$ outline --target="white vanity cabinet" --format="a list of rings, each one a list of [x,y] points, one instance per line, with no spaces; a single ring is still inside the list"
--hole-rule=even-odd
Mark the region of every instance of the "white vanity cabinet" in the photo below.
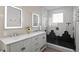
[[[43,32],[39,31],[41,32],[37,32],[23,35],[19,36],[15,38],[9,38],[11,39],[7,38],[8,39],[4,38],[6,39],[0,39],[0,43],[2,46],[1,45],[2,49],[1,47],[2,50],[0,51],[9,52],[38,52],[42,51],[42,49],[46,47],[46,33],[42,31]],[[13,41],[12,42],[12,40],[13,40]]]

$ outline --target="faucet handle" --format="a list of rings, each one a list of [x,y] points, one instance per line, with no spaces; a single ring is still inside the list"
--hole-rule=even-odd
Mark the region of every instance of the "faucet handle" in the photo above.
[[[15,33],[14,32],[13,36],[17,36],[19,34]]]

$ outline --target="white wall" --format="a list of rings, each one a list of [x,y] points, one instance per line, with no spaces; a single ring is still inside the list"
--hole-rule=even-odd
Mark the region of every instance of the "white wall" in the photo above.
[[[23,25],[22,23],[23,27],[24,28],[18,29],[4,29],[4,7],[0,6],[0,37],[5,35],[9,35],[15,33],[21,34],[22,33],[26,33],[26,29],[24,29],[28,26],[31,26],[32,24],[32,13],[38,13],[40,17],[40,21],[40,25],[42,25],[42,21],[41,20],[43,20],[42,17],[43,19],[42,14],[45,15],[46,18],[46,10],[39,6],[17,6],[23,10]],[[39,30],[39,28],[32,28],[33,32],[35,30]],[[42,27],[42,28],[46,29],[43,27]]]
[[[4,6],[0,7],[0,36],[3,36],[3,32],[4,28],[3,29],[4,25],[3,26],[4,18],[4,7],[2,7]]]
[[[41,23],[42,27],[42,30],[46,30],[48,23],[48,11],[44,8],[42,8],[42,19]]]
[[[49,16],[48,15],[49,19],[49,24],[48,31],[50,31],[52,29],[55,31],[56,35],[60,35],[61,36],[66,29],[72,37],[73,35],[73,7],[69,6],[67,7],[62,7],[57,9],[49,10],[48,14]],[[54,24],[54,22],[52,26],[51,27],[52,14],[56,12],[63,12],[64,14],[64,19],[63,17],[64,23],[62,24]],[[70,22],[72,24],[70,26],[66,26],[68,25],[65,23]],[[56,27],[59,27],[59,31],[56,30]],[[50,29],[49,30],[49,28],[50,28]]]

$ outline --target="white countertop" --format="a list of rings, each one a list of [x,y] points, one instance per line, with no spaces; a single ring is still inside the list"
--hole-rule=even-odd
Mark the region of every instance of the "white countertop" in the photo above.
[[[0,41],[7,45],[12,43],[20,41],[26,39],[30,38],[37,35],[45,33],[44,31],[40,31],[36,32],[33,32],[28,34],[18,35],[20,36],[10,37],[0,38]]]

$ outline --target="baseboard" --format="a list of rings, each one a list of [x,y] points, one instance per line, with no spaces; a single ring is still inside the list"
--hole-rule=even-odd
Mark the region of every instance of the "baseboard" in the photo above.
[[[47,46],[54,49],[58,50],[62,52],[76,52],[72,49],[71,49],[64,47],[53,44],[49,43],[47,43]]]

